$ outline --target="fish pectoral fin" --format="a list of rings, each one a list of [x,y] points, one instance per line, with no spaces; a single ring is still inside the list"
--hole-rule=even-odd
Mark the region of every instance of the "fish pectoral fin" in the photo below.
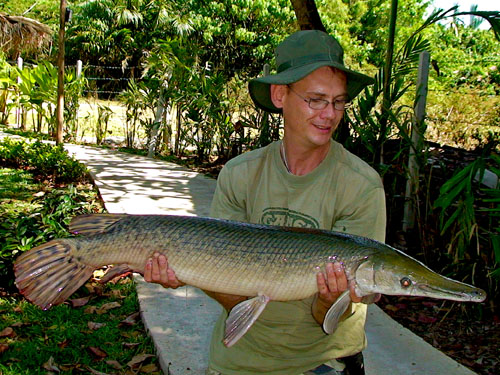
[[[250,328],[260,315],[270,300],[269,296],[263,295],[259,295],[251,299],[242,302],[233,307],[225,323],[225,334],[223,342],[226,347],[229,347],[235,344]]]
[[[323,330],[328,334],[332,334],[337,328],[340,317],[344,314],[348,307],[351,301],[350,294],[350,290],[344,291],[332,305],[327,312],[324,319],[323,326]]]
[[[107,271],[99,281],[99,282],[103,284],[106,283],[116,277],[122,275],[132,272],[132,270],[128,264],[121,264],[108,269]]]

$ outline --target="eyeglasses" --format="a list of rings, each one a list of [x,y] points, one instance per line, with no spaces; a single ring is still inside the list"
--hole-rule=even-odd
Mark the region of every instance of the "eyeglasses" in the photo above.
[[[351,103],[346,99],[337,99],[332,102],[323,99],[307,98],[304,97],[292,89],[291,85],[288,84],[287,86],[290,90],[307,103],[310,108],[316,110],[322,110],[326,108],[329,104],[333,104],[334,108],[339,111],[344,111],[345,109],[350,107]]]

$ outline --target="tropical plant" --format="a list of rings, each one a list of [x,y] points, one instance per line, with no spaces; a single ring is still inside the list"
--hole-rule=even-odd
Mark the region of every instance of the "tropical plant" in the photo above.
[[[9,64],[2,58],[0,56],[0,124],[6,124],[12,107],[12,104],[9,105],[9,92],[12,91],[17,90],[17,82],[15,78],[15,74],[13,74],[14,68]]]
[[[108,127],[110,118],[113,112],[109,106],[102,105],[98,105],[97,109],[98,113],[97,119],[95,124],[95,128],[96,144],[101,145],[105,139],[108,133]]]
[[[142,99],[143,97],[140,85],[135,82],[135,80],[129,81],[127,89],[121,92],[118,97],[118,100],[125,104],[126,110],[126,120],[124,124],[124,128],[126,143],[127,148],[133,148],[137,132],[137,127],[139,123],[141,113],[145,110],[145,105]]]
[[[440,189],[440,194],[434,203],[434,208],[439,211],[441,235],[447,238],[447,253],[453,260],[451,267],[455,275],[460,275],[470,281],[475,281],[487,288],[492,301],[497,300],[496,296],[500,293],[500,228],[499,224],[500,210],[500,193],[498,181],[500,177],[500,157],[491,152],[492,145],[486,148],[481,156],[455,173]],[[490,188],[481,187],[487,173],[492,176],[491,180],[496,181]],[[486,269],[488,273],[477,273],[475,269]]]

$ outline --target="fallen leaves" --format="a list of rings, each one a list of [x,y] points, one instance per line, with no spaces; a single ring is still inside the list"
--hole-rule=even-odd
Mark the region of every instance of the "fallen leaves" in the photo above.
[[[59,373],[60,371],[60,370],[57,365],[56,365],[53,357],[51,356],[48,361],[43,364],[42,367],[43,368],[48,371],[51,372],[55,372]]]
[[[391,317],[438,349],[458,362],[470,368],[475,372],[482,375],[500,374],[500,361],[498,361],[498,353],[500,349],[500,325],[494,316],[490,318],[486,316],[479,318],[477,314],[467,311],[468,305],[464,304],[457,304],[453,302],[414,297],[392,296],[383,296],[378,305]]]
[[[140,317],[140,315],[139,311],[128,316],[123,320],[119,323],[119,326],[132,326],[136,324],[139,317]]]
[[[0,337],[7,337],[12,338],[16,336],[16,332],[14,331],[12,327],[7,327],[0,332]]]
[[[89,302],[90,298],[90,296],[88,296],[84,297],[75,299],[72,299],[68,302],[70,302],[72,307],[75,308],[84,306]]]
[[[95,313],[99,315],[103,314],[109,311],[109,310],[121,307],[120,303],[114,301],[114,302],[105,303],[99,307],[93,306],[89,306],[83,311],[87,314],[93,314]]]
[[[91,354],[93,358],[99,360],[107,357],[108,355],[105,351],[99,348],[91,346],[89,346],[88,348],[87,346],[87,351]]]
[[[98,323],[89,321],[87,324],[88,328],[92,330],[97,330],[107,325],[105,324],[107,323]]]

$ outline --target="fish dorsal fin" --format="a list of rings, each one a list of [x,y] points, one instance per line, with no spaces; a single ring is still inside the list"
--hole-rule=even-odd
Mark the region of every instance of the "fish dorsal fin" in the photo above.
[[[328,334],[332,334],[337,328],[340,317],[342,316],[347,309],[351,301],[350,295],[350,291],[347,290],[342,293],[332,305],[326,314],[324,319],[323,326],[323,330]]]
[[[233,307],[225,323],[225,334],[223,342],[226,347],[229,347],[233,345],[247,332],[263,311],[270,299],[264,295],[259,295],[251,299],[242,302]]]
[[[122,219],[128,215],[125,214],[89,214],[85,215],[80,215],[73,218],[70,223],[69,227],[69,231],[74,234],[89,235],[98,234],[106,231],[108,227]]]

